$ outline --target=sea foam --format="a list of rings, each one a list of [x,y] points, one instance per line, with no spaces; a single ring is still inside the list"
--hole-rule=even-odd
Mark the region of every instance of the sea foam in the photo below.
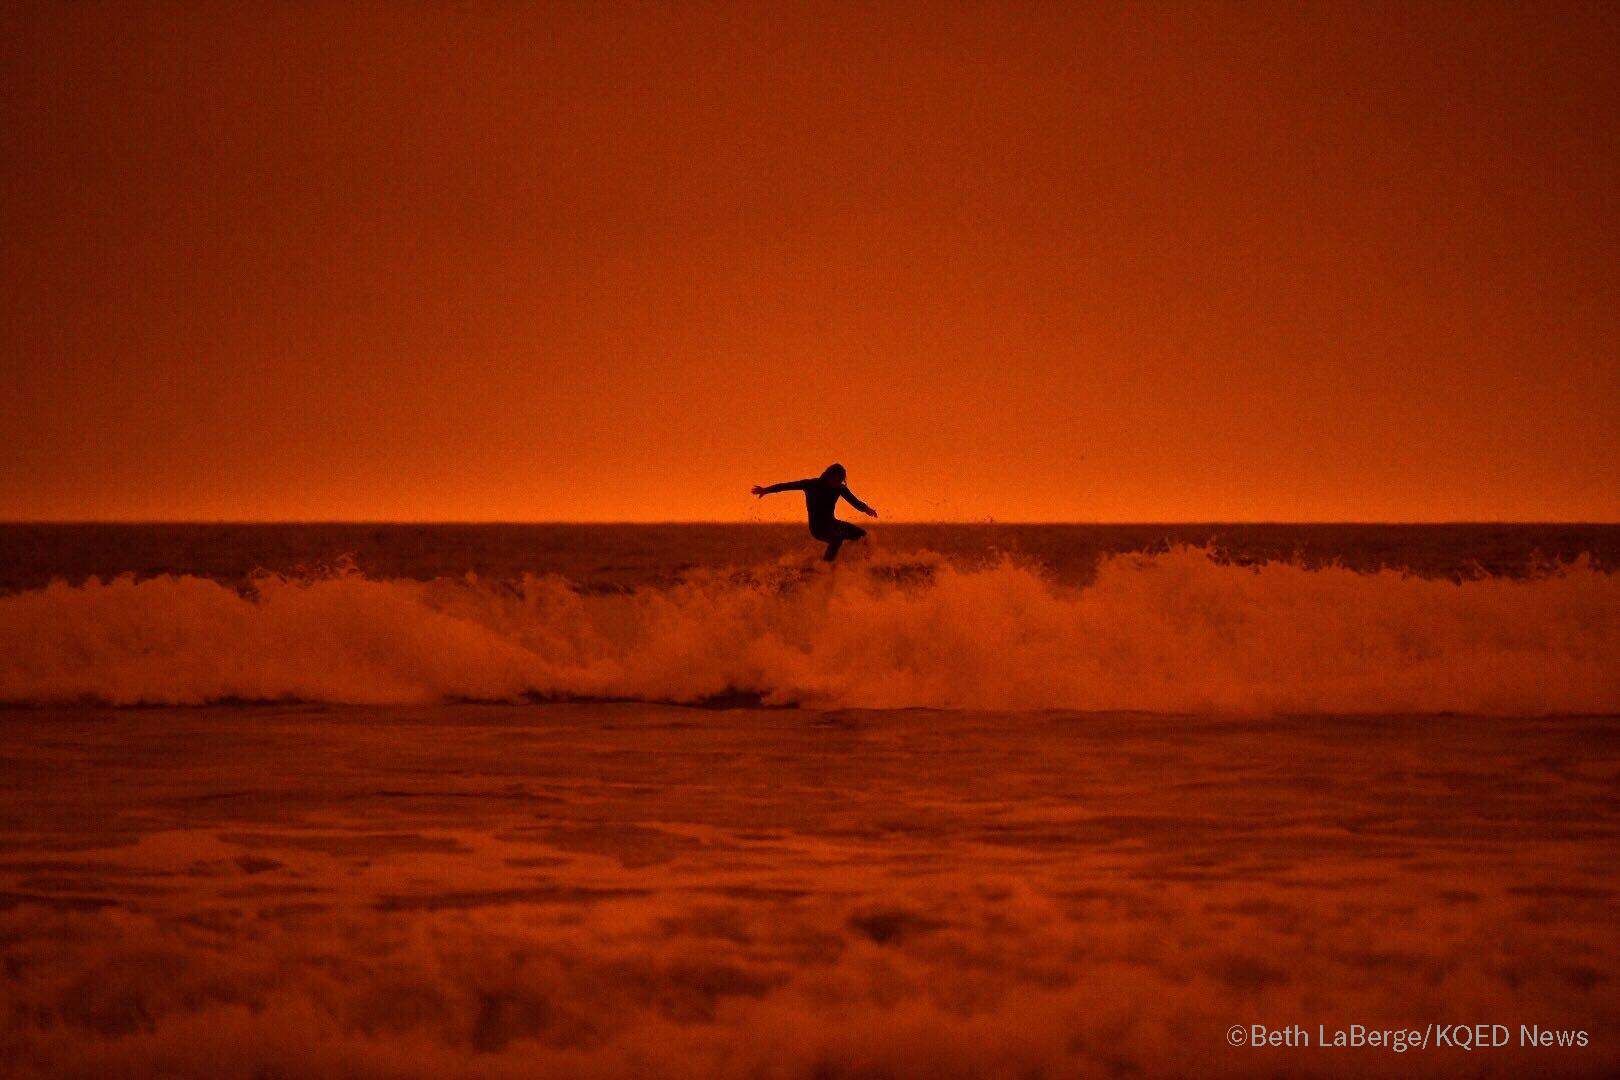
[[[1278,563],[1249,567],[1221,564],[1202,550],[1181,548],[1160,555],[1108,557],[1084,588],[1057,584],[1037,568],[1012,561],[966,568],[936,557],[884,559],[810,570],[783,562],[740,571],[698,571],[674,586],[604,594],[578,590],[559,577],[527,577],[518,583],[377,581],[349,571],[304,580],[264,575],[243,590],[189,575],[62,584],[0,598],[0,701],[15,703],[193,704],[277,700],[369,704],[573,697],[699,702],[740,693],[770,704],[820,707],[1383,713],[1452,712],[1516,714],[1620,712],[1620,579],[1581,560],[1529,579],[1444,580]]]

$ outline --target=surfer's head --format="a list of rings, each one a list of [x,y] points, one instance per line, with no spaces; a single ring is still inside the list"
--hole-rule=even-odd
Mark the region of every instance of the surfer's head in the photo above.
[[[821,475],[822,480],[830,483],[841,484],[845,482],[846,476],[846,469],[840,464],[834,463],[826,468]]]

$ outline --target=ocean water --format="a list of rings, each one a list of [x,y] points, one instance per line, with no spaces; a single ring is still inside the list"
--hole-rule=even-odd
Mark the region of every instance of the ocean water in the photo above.
[[[0,702],[140,705],[282,700],[361,704],[584,699],[816,706],[1188,711],[1602,713],[1620,708],[1620,527],[1576,526],[902,526],[884,527],[829,568],[801,529],[751,526],[10,526],[0,532]]]
[[[327,570],[345,558],[371,578],[423,580],[472,574],[506,583],[527,576],[558,575],[588,590],[672,584],[691,569],[756,566],[819,551],[802,525],[322,524],[0,524],[0,594],[40,587],[57,578],[78,584],[88,577],[190,575],[237,584],[259,570],[294,576]],[[1292,561],[1313,567],[1335,562],[1360,571],[1390,568],[1431,577],[1522,576],[1542,566],[1588,556],[1601,569],[1620,567],[1620,526],[1579,524],[1343,525],[1194,524],[1092,525],[880,524],[875,525],[872,545],[894,555],[929,551],[964,565],[982,565],[1005,555],[1029,562],[1063,583],[1084,583],[1105,555],[1161,552],[1173,546],[1207,548],[1225,562]]]
[[[831,569],[801,530],[775,527],[4,526],[0,548],[0,1075],[27,1078],[666,1077],[825,1078],[1340,1075],[1614,1075],[1620,1068],[1620,872],[1620,530],[1612,527],[1106,527],[884,526]],[[1421,1032],[1422,1047],[1320,1046],[1318,1033]],[[1251,1046],[1253,1026],[1308,1032],[1306,1044]],[[1455,1026],[1485,1025],[1490,1046],[1458,1047]]]

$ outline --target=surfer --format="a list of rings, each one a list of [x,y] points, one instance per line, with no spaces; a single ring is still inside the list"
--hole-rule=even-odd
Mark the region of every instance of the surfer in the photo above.
[[[823,558],[828,562],[835,561],[843,542],[863,539],[866,530],[834,517],[837,500],[842,497],[857,510],[873,518],[878,516],[876,511],[856,497],[846,485],[846,469],[840,464],[832,464],[818,477],[764,486],[754,486],[751,490],[756,497],[791,490],[803,491],[805,495],[810,532],[818,540],[828,544]]]

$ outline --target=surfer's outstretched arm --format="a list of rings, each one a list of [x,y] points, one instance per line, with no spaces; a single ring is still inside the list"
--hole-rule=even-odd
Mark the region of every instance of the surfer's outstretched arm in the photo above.
[[[863,502],[850,491],[847,486],[840,488],[839,494],[845,499],[857,510],[874,518],[878,516],[876,511]]]
[[[757,497],[792,490],[804,490],[811,481],[807,480],[799,480],[764,486],[754,486],[750,491]]]

